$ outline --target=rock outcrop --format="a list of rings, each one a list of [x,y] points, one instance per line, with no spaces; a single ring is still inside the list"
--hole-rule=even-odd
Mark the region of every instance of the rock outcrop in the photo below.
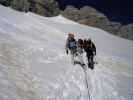
[[[118,35],[125,38],[133,40],[133,24],[129,24],[129,25],[122,26],[118,32]]]
[[[86,25],[100,28],[113,34],[120,36],[124,38],[131,39],[133,40],[133,24],[125,25],[120,24],[122,23],[114,22],[110,21],[106,16],[95,9],[91,7],[87,6],[81,7],[83,8],[78,9],[72,6],[67,6],[65,10],[62,13],[62,15],[66,17],[79,23],[84,24]]]
[[[16,10],[20,11],[27,12],[29,11],[34,12],[41,15],[49,17],[53,16],[57,16],[60,12],[60,10],[57,2],[55,1],[57,0],[0,0],[0,3],[6,6],[9,6]]]
[[[58,4],[55,0],[29,0],[30,4],[30,6],[29,10],[33,12],[37,13],[41,15],[49,17],[53,16],[57,16],[60,12],[60,10]]]

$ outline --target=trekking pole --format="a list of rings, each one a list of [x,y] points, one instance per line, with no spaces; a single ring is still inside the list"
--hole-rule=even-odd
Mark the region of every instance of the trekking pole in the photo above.
[[[90,94],[88,82],[87,77],[87,73],[85,69],[83,69],[84,71],[86,84],[88,95],[89,100],[91,100],[91,94]]]

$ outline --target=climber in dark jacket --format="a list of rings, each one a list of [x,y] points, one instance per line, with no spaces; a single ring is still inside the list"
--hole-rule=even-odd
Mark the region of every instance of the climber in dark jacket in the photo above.
[[[88,67],[92,69],[94,69],[94,60],[93,62],[94,57],[96,54],[96,48],[95,44],[90,40],[92,39],[87,39],[89,40],[84,40],[84,50],[86,53],[87,58],[88,62]]]

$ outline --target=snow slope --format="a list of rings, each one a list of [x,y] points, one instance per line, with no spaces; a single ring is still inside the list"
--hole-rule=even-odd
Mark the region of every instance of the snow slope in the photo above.
[[[70,62],[70,57],[65,54],[64,46],[66,37],[68,32],[76,32],[76,38],[86,38],[91,37],[95,41],[97,48],[98,53],[96,59],[98,63],[93,71],[87,69],[87,78],[89,86],[89,90],[91,95],[91,100],[132,100],[133,96],[133,74],[132,76],[133,70],[132,66],[133,54],[133,42],[131,41],[120,38],[113,36],[102,30],[96,28],[80,25],[61,16],[54,17],[48,18],[33,14],[34,13],[21,13],[13,10],[9,8],[4,7],[0,5],[0,100],[89,100],[88,97],[87,90],[85,82],[85,75],[81,67],[78,65],[73,66]]]

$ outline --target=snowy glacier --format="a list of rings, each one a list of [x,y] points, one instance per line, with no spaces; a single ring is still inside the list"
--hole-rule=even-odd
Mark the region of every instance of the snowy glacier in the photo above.
[[[95,28],[82,25],[67,19],[61,16],[46,18],[48,17],[43,17],[30,12],[26,13],[18,12],[7,7],[0,6],[0,100],[91,100],[132,100],[133,98],[133,63],[133,41],[128,40],[117,37],[110,34],[100,29]],[[66,55],[64,48],[66,38],[68,32],[75,32],[77,38],[87,38],[91,37],[96,44],[97,48],[97,55],[95,59],[98,63],[93,71],[88,68],[86,72],[78,65],[73,66],[70,62],[70,56]],[[86,80],[87,78],[88,89],[86,85]],[[88,93],[89,88],[90,99]]]

